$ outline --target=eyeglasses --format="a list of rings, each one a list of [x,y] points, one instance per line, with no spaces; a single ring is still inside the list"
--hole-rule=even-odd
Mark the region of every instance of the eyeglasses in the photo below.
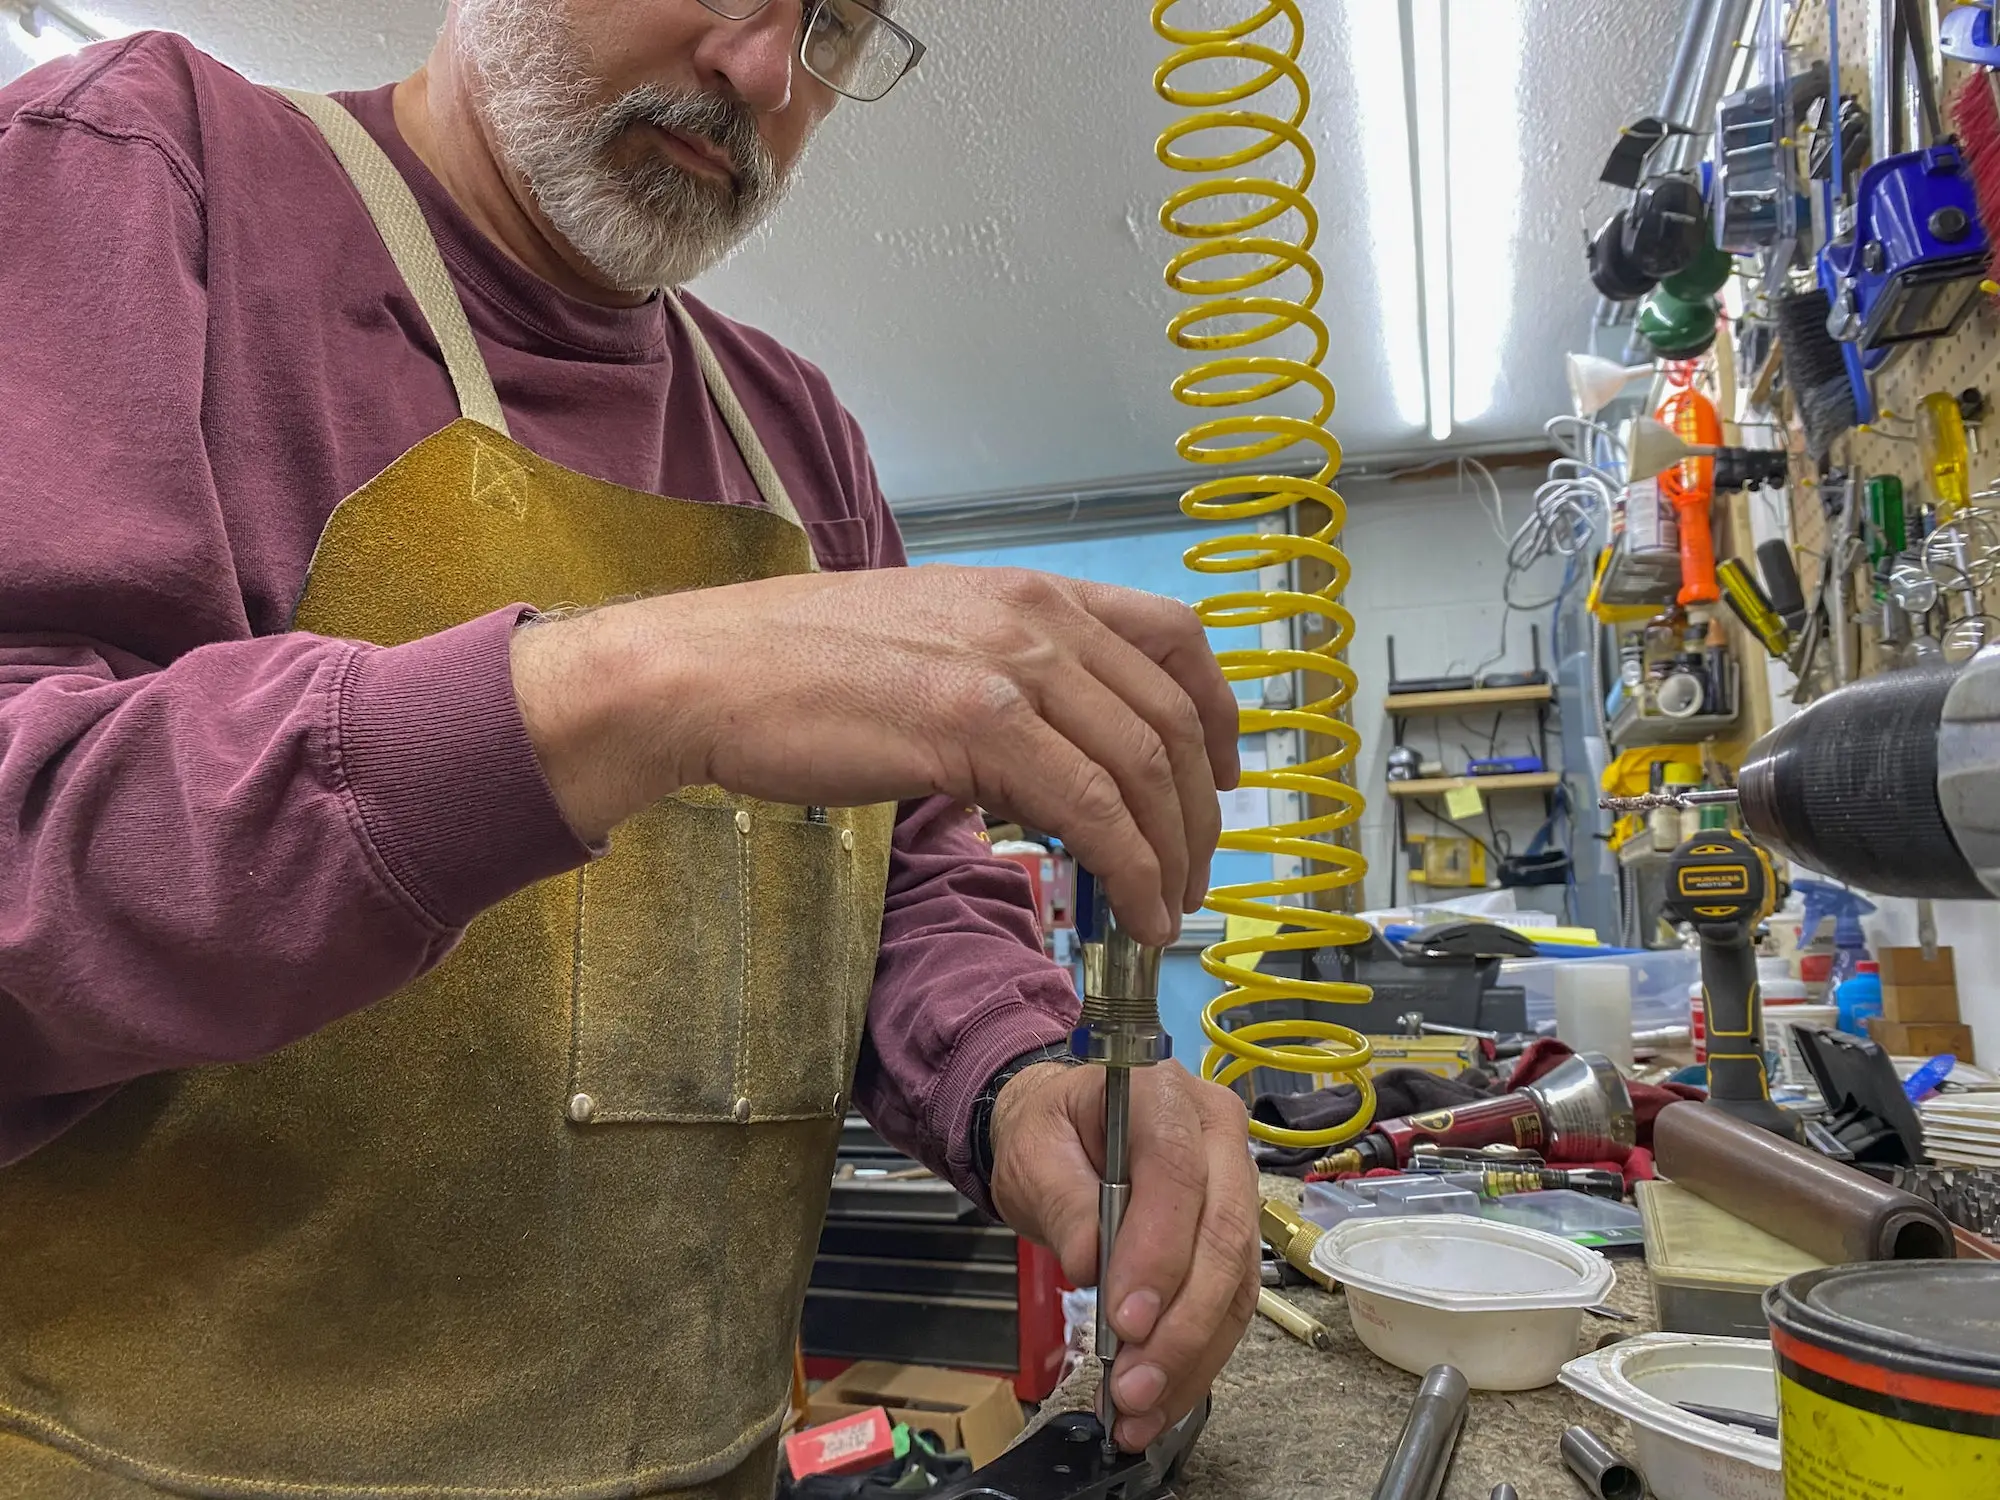
[[[883,0],[805,0],[798,59],[810,74],[846,97],[865,102],[880,100],[923,57],[925,45],[882,12]],[[705,8],[728,19],[746,20],[764,10],[770,0],[699,0]]]

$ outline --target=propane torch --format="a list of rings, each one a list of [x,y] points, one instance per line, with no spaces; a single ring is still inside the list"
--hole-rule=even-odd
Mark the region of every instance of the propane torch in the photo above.
[[[1099,1202],[1099,1261],[1095,1340],[1102,1373],[1096,1407],[1106,1459],[1117,1456],[1113,1432],[1116,1414],[1111,1392],[1118,1343],[1105,1290],[1111,1255],[1129,1196],[1129,1132],[1131,1069],[1158,1062],[1171,1056],[1171,1041],[1160,1022],[1157,1001],[1161,948],[1142,944],[1124,930],[1097,879],[1079,868],[1074,916],[1084,961],[1080,1023],[1071,1036],[1071,1052],[1078,1060],[1103,1066],[1105,1135]]]

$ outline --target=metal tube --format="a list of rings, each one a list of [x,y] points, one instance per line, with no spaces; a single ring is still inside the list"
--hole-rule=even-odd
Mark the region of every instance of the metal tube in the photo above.
[[[1426,1373],[1411,1406],[1396,1449],[1381,1474],[1372,1500],[1435,1500],[1441,1492],[1465,1420],[1470,1387],[1462,1373],[1450,1365],[1436,1365]]]
[[[1130,1069],[1122,1066],[1105,1067],[1105,1162],[1099,1202],[1099,1266],[1095,1334],[1101,1373],[1097,1399],[1097,1414],[1103,1429],[1103,1445],[1108,1455],[1117,1451],[1112,1434],[1117,1415],[1111,1389],[1119,1341],[1111,1322],[1111,1309],[1106,1289],[1112,1253],[1129,1197],[1129,1151]]]
[[[1612,1450],[1603,1438],[1590,1429],[1579,1425],[1567,1428],[1560,1440],[1559,1451],[1566,1464],[1598,1500],[1642,1500],[1645,1487],[1640,1471]]]
[[[1880,161],[1896,153],[1901,110],[1897,86],[1899,49],[1897,44],[1899,0],[1874,0],[1868,65],[1871,138],[1871,160]]]

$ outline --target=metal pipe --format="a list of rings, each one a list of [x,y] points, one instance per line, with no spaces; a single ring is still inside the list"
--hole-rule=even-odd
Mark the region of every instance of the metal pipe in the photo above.
[[[1566,1464],[1598,1500],[1642,1500],[1646,1488],[1640,1472],[1611,1448],[1602,1437],[1587,1427],[1578,1425],[1567,1428],[1560,1439],[1559,1451]]]
[[[1897,88],[1898,24],[1899,0],[1874,0],[1868,66],[1872,161],[1881,161],[1898,152],[1897,137],[1901,111]]]
[[[1465,1420],[1470,1387],[1462,1373],[1452,1366],[1443,1364],[1432,1367],[1424,1376],[1405,1423],[1396,1450],[1385,1467],[1373,1493],[1373,1500],[1434,1500],[1440,1494]]]
[[[1674,57],[1662,93],[1657,115],[1662,121],[1687,124],[1685,116],[1688,100],[1688,88],[1702,41],[1717,0],[1688,0]]]

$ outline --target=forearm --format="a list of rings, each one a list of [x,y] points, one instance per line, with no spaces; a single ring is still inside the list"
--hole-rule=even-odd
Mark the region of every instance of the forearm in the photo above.
[[[953,1182],[984,1209],[992,1206],[974,1155],[979,1100],[1006,1064],[1040,1047],[1061,1042],[1075,1024],[1078,1002],[1069,973],[1043,955],[1024,872],[992,855],[963,806],[937,797],[905,806],[899,818],[876,979],[856,1096],[858,1105],[887,1140]]]
[[[557,811],[515,710],[507,668],[512,612],[390,650],[296,634],[203,647],[161,670],[123,679],[68,652],[53,666],[47,649],[15,647],[0,682],[0,1104],[0,1160],[33,1143],[10,1138],[47,1109],[36,1102],[100,1089],[153,1070],[259,1056],[393,991],[440,960],[475,913],[518,888],[588,857]]]

